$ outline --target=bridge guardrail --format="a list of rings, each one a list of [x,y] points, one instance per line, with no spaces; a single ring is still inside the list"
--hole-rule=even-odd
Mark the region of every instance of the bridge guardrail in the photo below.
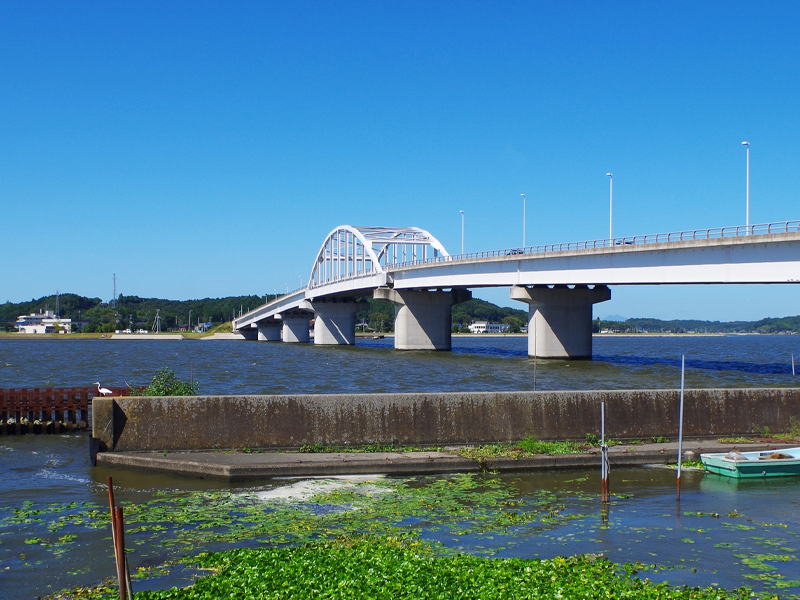
[[[391,264],[385,267],[401,268],[425,264],[437,264],[443,262],[522,255],[543,254],[573,250],[583,250],[607,248],[619,246],[653,244],[682,241],[739,237],[795,232],[800,231],[800,221],[786,221],[782,222],[744,226],[736,226],[634,236],[557,244],[553,244],[479,252]]]
[[[518,255],[526,255],[543,254],[573,250],[583,250],[607,248],[619,246],[654,244],[682,241],[742,237],[794,232],[800,231],[800,220],[773,223],[702,229],[594,240],[586,241],[512,248],[464,254],[387,264],[386,269],[408,267],[427,264],[437,264],[445,262],[486,258],[494,258]],[[336,281],[344,281],[374,275],[370,272],[339,277]],[[309,285],[308,289],[325,286],[327,283],[317,286]]]

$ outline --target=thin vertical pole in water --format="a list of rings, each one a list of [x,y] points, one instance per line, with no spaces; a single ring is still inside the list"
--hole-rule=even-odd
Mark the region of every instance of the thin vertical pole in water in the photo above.
[[[534,312],[534,320],[533,318],[534,324],[534,391],[536,391],[537,368],[538,354],[537,341],[536,334],[537,330],[536,323],[536,317]]]
[[[609,502],[609,492],[608,475],[609,467],[608,462],[607,447],[605,443],[605,417],[604,402],[601,401],[601,502]]]
[[[792,368],[792,375],[795,376],[795,364],[794,355],[793,353],[791,358]]]
[[[116,507],[115,512],[115,534],[114,538],[115,544],[115,551],[118,557],[124,556],[125,552],[123,526],[123,511],[122,507]],[[127,582],[125,564],[124,558],[117,561],[117,571],[119,583],[119,594],[120,600],[126,600],[127,596]]]
[[[111,520],[112,542],[114,549],[115,561],[118,569],[119,565],[119,558],[117,554],[116,537],[116,519],[112,477],[108,475],[107,482]]]
[[[677,468],[677,500],[680,501],[681,481],[682,444],[683,413],[684,401],[685,364],[685,355],[682,356],[681,373],[680,406],[679,411],[679,426],[678,445]]]

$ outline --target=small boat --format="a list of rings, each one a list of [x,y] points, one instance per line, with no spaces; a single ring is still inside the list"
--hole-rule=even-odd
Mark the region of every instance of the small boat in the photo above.
[[[383,335],[374,335],[373,334],[372,339],[384,339],[385,336]]]
[[[749,478],[795,476],[800,475],[800,447],[776,450],[743,452],[733,451],[726,453],[701,454],[700,458],[705,468],[709,472],[733,478]]]

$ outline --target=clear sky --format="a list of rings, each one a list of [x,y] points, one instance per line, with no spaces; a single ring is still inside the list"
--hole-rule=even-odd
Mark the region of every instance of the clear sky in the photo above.
[[[0,302],[29,300],[58,290],[111,299],[113,273],[121,294],[180,299],[280,292],[306,282],[321,241],[337,225],[419,226],[432,232],[453,253],[460,251],[461,210],[465,210],[467,252],[519,246],[522,241],[522,192],[527,195],[527,244],[577,241],[608,236],[608,172],[614,172],[614,234],[620,236],[743,224],[745,220],[745,139],[751,143],[751,223],[800,219],[800,2],[449,2],[4,2],[0,7],[0,204],[4,215],[0,248]],[[615,287],[611,301],[595,307],[595,314],[733,320],[799,314],[800,286],[706,287]],[[475,295],[509,306],[507,290],[478,291]]]

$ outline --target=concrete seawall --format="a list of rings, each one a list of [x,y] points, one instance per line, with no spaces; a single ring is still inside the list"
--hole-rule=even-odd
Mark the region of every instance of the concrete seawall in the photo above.
[[[600,401],[606,401],[606,434],[615,439],[649,439],[654,436],[675,437],[678,427],[679,390],[639,390],[635,391],[594,391],[324,395],[220,396],[95,398],[93,405],[93,433],[106,451],[187,450],[242,448],[296,448],[304,444],[355,445],[380,442],[407,445],[456,445],[518,440],[530,435],[540,439],[583,439],[586,433],[600,434]],[[791,417],[800,417],[800,389],[791,388],[687,390],[685,398],[684,436],[691,437],[745,435],[767,426],[773,432],[789,430]]]

